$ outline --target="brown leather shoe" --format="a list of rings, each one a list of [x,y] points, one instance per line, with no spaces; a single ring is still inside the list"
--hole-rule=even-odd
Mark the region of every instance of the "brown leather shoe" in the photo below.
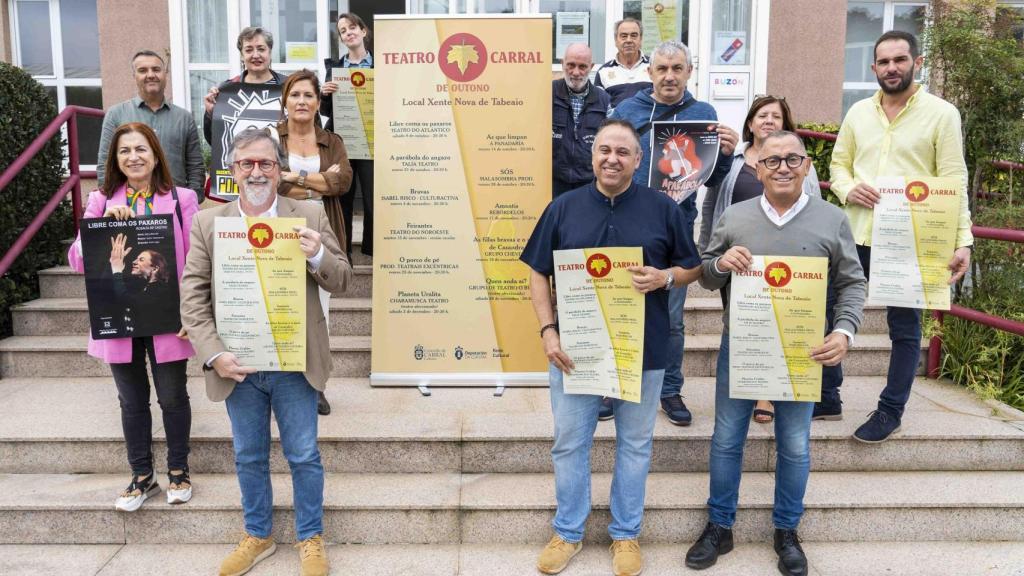
[[[329,563],[324,543],[321,535],[316,535],[300,542],[294,546],[300,550],[301,565],[300,570],[301,576],[327,576],[330,570]]]
[[[556,574],[565,569],[569,562],[582,548],[582,542],[570,543],[565,541],[559,537],[556,533],[542,551],[537,562],[537,569],[544,574]]]
[[[273,554],[276,550],[276,545],[272,537],[262,539],[246,534],[232,553],[224,559],[220,567],[219,576],[239,576],[246,573],[258,563]]]
[[[611,544],[610,549],[613,554],[612,567],[615,576],[637,576],[642,573],[643,565],[639,544],[635,538],[631,540],[616,540]]]

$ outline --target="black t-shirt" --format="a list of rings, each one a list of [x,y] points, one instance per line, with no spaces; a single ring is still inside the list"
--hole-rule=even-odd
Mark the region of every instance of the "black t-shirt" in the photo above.
[[[735,181],[731,201],[732,205],[763,195],[763,184],[758,180],[755,169],[745,162],[740,172]]]

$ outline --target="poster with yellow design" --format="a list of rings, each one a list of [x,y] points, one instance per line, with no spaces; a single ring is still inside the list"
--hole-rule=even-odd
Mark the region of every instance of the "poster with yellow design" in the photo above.
[[[641,247],[607,247],[603,248],[558,250],[554,251],[555,280],[560,340],[562,349],[575,365],[575,369],[563,378],[564,392],[572,394],[593,394],[639,403],[641,399],[641,384],[643,367],[645,296],[632,287],[632,274],[627,268],[631,266],[642,266],[643,256]]]
[[[333,68],[332,78],[339,86],[332,98],[333,108],[333,130],[343,138],[348,158],[358,160],[372,160],[374,147],[373,133],[374,121],[374,70],[367,68]]]
[[[677,8],[677,0],[643,0],[641,20],[643,24],[641,48],[644,54],[650,55],[654,48],[661,42],[668,40],[679,40],[681,22]]]
[[[732,273],[729,308],[729,354],[730,398],[779,401],[820,401],[821,391],[822,366],[810,358],[810,351],[823,343],[826,323],[826,298],[828,259],[824,257],[807,257],[755,255],[751,267],[744,273]]]
[[[876,182],[876,188],[882,197],[873,212],[871,256],[867,304],[939,310],[950,310],[949,264],[954,252],[964,182],[959,178],[917,177],[880,177]]]
[[[551,196],[551,65],[552,25],[550,17],[522,16],[438,17],[432,16],[376,16],[375,79],[375,203],[371,385],[542,385],[547,383],[547,362],[537,335],[538,326],[529,295],[529,268],[517,259]]]
[[[214,234],[213,275],[217,332],[226,348],[238,357],[239,364],[261,370],[286,371],[306,371],[306,260],[293,227],[307,225],[304,218],[264,218],[220,217],[215,219]]]

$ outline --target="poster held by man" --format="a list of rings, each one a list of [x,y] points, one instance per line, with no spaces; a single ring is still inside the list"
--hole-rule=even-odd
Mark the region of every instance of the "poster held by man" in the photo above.
[[[140,337],[179,332],[180,327],[178,283],[172,215],[164,214],[118,220],[112,217],[83,219],[81,223],[82,248],[85,268],[86,291],[92,338],[97,339]]]
[[[662,191],[678,203],[684,200],[696,191],[712,175],[719,152],[719,134],[708,127],[718,123],[702,121],[655,121],[652,125],[653,140],[648,185],[653,189]]]

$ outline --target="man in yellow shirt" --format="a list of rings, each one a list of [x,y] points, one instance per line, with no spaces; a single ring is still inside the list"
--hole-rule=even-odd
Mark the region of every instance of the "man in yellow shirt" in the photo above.
[[[831,163],[832,189],[845,207],[865,275],[869,276],[873,208],[881,198],[874,186],[876,178],[883,176],[910,176],[959,177],[967,185],[967,170],[963,155],[960,114],[955,106],[925,91],[913,78],[923,63],[915,37],[907,32],[889,31],[875,42],[873,70],[881,89],[872,97],[855,103],[845,117],[834,148]],[[919,363],[921,332],[921,310],[888,306],[887,317],[892,346],[887,384],[880,396],[878,407],[854,434],[854,439],[868,443],[883,442],[900,429],[901,419]],[[957,248],[949,264],[952,274],[951,284],[961,278],[969,267],[973,239],[967,197],[963,194],[957,233]],[[841,402],[837,388],[822,390],[822,402],[815,407],[813,419],[838,419],[841,415]]]

